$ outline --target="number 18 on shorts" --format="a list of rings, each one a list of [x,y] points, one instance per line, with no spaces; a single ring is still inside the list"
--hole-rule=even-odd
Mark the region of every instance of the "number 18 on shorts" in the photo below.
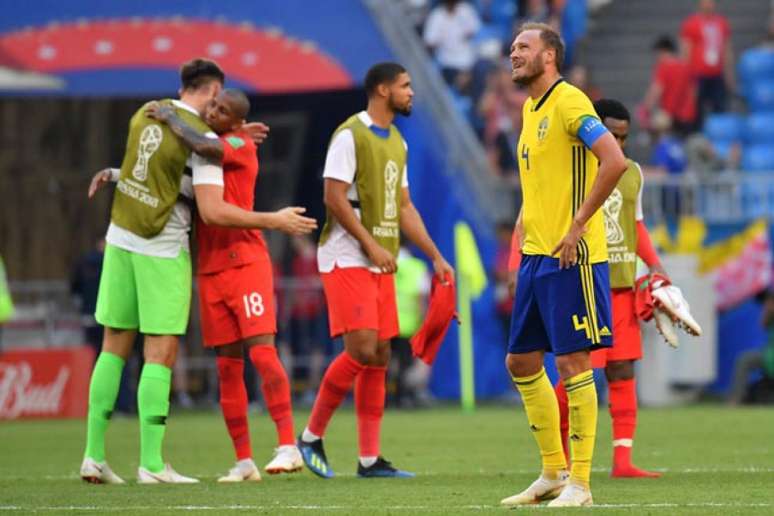
[[[270,263],[261,261],[211,274],[198,275],[199,300],[203,335],[205,346],[212,347],[227,344],[258,335],[276,334],[276,316],[275,312],[272,269]]]

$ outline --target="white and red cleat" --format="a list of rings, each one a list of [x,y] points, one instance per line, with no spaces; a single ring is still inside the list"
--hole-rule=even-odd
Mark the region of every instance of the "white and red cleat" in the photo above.
[[[272,475],[276,474],[297,472],[302,470],[304,465],[303,459],[296,445],[282,445],[275,449],[274,455],[271,461],[264,468],[266,472]]]

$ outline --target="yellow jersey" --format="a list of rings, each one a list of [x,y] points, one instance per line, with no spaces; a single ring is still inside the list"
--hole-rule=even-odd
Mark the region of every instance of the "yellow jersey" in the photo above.
[[[597,134],[606,132],[598,117],[590,100],[581,90],[560,79],[539,99],[528,98],[523,107],[523,125],[517,148],[520,180],[523,194],[522,215],[525,238],[522,251],[525,255],[550,255],[568,231],[575,214],[582,204],[596,179],[598,167],[597,159],[580,138],[579,131]],[[578,260],[580,264],[605,262],[608,258],[603,212],[600,208],[587,222],[586,231],[578,245]]]

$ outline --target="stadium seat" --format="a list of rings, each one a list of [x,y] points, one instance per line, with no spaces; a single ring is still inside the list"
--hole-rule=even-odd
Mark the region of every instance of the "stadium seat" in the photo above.
[[[735,142],[722,140],[711,140],[712,147],[718,157],[722,159],[723,161],[727,161],[729,158],[731,150]]]
[[[741,84],[746,85],[761,79],[774,80],[774,50],[766,49],[757,49],[753,48],[746,51],[741,55],[737,68]]]
[[[730,113],[724,113],[722,114],[713,114],[708,116],[704,123],[703,131],[705,135],[713,144],[718,143],[729,144],[743,139],[745,130],[745,126],[743,118],[738,115]]]
[[[745,130],[746,141],[750,144],[774,144],[774,112],[760,112],[749,115],[746,122],[746,132]]]
[[[774,79],[755,79],[747,88],[748,92],[747,97],[749,107],[751,112],[762,111],[774,111]]]
[[[742,168],[744,171],[753,172],[774,171],[774,143],[769,144],[765,144],[749,145],[745,147],[742,153]]]

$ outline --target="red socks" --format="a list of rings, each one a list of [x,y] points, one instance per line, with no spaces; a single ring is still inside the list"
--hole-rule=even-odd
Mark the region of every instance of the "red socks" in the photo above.
[[[257,345],[251,347],[249,351],[250,358],[261,378],[261,388],[268,411],[276,427],[279,445],[293,445],[295,441],[291,400],[290,386],[286,372],[273,345]]]
[[[609,383],[609,407],[612,420],[614,447],[617,441],[621,440],[630,447],[635,433],[637,414],[636,383],[634,379],[618,380]]]
[[[244,381],[244,361],[240,359],[224,357],[216,357],[220,390],[220,402],[226,426],[233,443],[236,454],[237,460],[247,459],[252,457],[247,416],[247,409],[248,399]]]
[[[565,389],[564,382],[560,379],[555,387],[555,391],[558,402],[560,414],[560,429],[562,446],[567,463],[569,468],[571,460],[568,437],[569,433],[569,405],[567,393]]]
[[[364,368],[357,378],[355,385],[355,406],[357,418],[360,457],[378,457],[380,453],[380,430],[382,418],[384,413],[386,389],[386,379],[387,367],[379,367],[369,366]]]
[[[631,461],[631,453],[636,426],[637,410],[636,383],[634,379],[613,381],[608,383],[610,415],[612,419],[614,456],[611,477],[659,477],[660,473],[642,470],[633,465]],[[560,424],[562,443],[565,455],[569,465],[570,459],[568,437],[569,420],[568,407],[568,400],[563,382],[559,381],[555,387],[560,411]]]
[[[312,411],[308,425],[308,430],[315,435],[322,437],[333,414],[351,389],[356,377],[366,368],[345,352],[340,354],[329,366],[322,380]]]
[[[634,379],[613,381],[609,383],[609,404],[613,427],[613,439],[614,453],[613,468],[610,476],[617,477],[659,477],[660,473],[642,470],[634,466],[631,461],[631,453],[636,426],[637,410],[636,383]]]

